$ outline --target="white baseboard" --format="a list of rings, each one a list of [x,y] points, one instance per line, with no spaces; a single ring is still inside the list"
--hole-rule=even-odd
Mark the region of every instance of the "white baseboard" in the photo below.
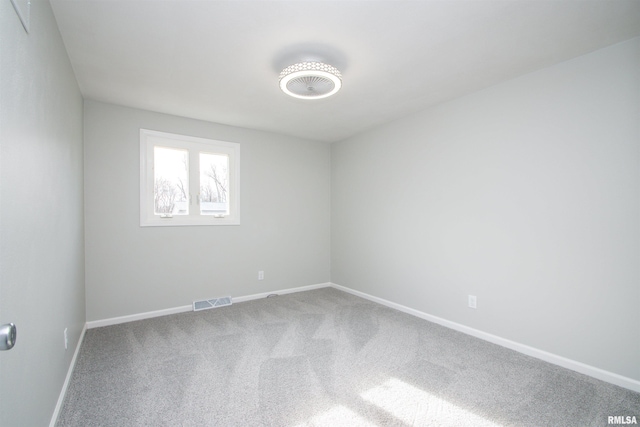
[[[86,322],[82,330],[71,361],[68,370],[67,374],[56,405],[50,422],[49,427],[55,427],[59,413],[62,407],[67,390],[77,359],[87,328]]]
[[[99,327],[108,326],[140,320],[185,312],[192,311],[193,307],[192,305],[182,306],[159,310],[142,313],[111,318],[87,322],[87,328],[91,329]]]
[[[640,381],[636,380],[554,354],[491,334],[454,322],[435,316],[377,297],[333,283],[329,285],[334,288],[369,300],[446,327],[484,340],[516,351],[536,358],[592,377],[636,392],[640,392]]]
[[[87,322],[87,329],[113,325],[135,321],[191,311],[193,310],[193,305],[186,305],[177,307],[136,314]],[[332,286],[332,283],[325,283],[317,284],[262,293],[238,297],[232,297],[232,302],[240,302],[263,298],[275,294],[280,295],[310,290]]]
[[[265,298],[271,295],[281,295],[299,292],[317,289],[321,288],[330,287],[334,284],[328,282],[324,283],[293,288],[271,292],[268,292],[250,295],[249,296],[237,297],[232,298],[233,302],[240,302],[258,299]]]

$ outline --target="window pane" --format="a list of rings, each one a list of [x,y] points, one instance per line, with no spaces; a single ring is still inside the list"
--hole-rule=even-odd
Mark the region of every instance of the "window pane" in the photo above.
[[[188,151],[186,150],[162,147],[155,146],[154,149],[154,213],[157,215],[188,215],[188,190],[189,186],[188,179]]]
[[[200,169],[200,213],[203,215],[229,215],[229,210],[228,192],[229,188],[229,156],[224,154],[199,153]]]

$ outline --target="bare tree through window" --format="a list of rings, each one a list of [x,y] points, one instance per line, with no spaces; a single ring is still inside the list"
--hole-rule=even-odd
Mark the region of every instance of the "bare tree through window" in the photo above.
[[[228,212],[229,172],[229,156],[222,154],[204,153],[200,153],[200,188],[201,214],[219,214]]]
[[[175,214],[179,215],[188,213],[188,153],[186,150],[163,147],[155,147],[154,152],[154,209],[156,214],[172,215]]]
[[[161,214],[170,214],[174,212],[176,197],[178,193],[178,189],[172,185],[170,181],[163,177],[155,178],[154,189],[154,194],[155,212]]]

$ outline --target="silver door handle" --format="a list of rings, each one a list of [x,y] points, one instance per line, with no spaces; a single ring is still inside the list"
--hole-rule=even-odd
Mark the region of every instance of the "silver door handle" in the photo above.
[[[8,323],[0,326],[0,350],[9,350],[13,348],[15,344],[17,335],[17,330],[16,326],[12,323]]]

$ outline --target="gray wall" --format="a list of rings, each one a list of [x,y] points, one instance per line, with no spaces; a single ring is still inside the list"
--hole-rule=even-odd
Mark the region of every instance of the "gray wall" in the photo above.
[[[640,39],[634,39],[476,93],[398,121],[332,146],[332,281],[440,317],[640,381],[640,309],[640,130]],[[467,308],[467,294],[477,295],[478,309]]]
[[[85,206],[87,319],[92,321],[192,304],[192,300],[229,295],[235,297],[327,282],[330,278],[330,146],[326,144],[90,101],[85,101]],[[241,226],[139,227],[139,132],[140,128],[241,143]],[[257,281],[258,270],[265,271],[265,280]]]
[[[0,426],[48,426],[85,320],[83,233],[82,99],[48,1],[32,1],[30,34],[25,32],[10,2],[0,1],[0,284],[0,323],[15,322],[18,328],[17,344],[12,351],[0,352]],[[69,329],[69,349],[65,351],[63,333],[65,327]]]

